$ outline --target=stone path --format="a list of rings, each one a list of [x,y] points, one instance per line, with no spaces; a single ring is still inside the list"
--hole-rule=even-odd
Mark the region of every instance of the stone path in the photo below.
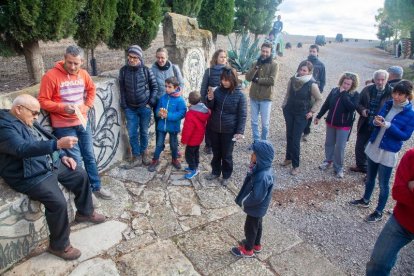
[[[251,259],[239,259],[230,254],[229,249],[243,238],[244,213],[233,201],[238,189],[232,182],[228,187],[223,187],[216,181],[208,182],[204,180],[203,174],[207,173],[209,156],[201,155],[201,175],[190,181],[183,178],[185,172],[173,169],[165,157],[156,172],[150,173],[142,166],[126,171],[119,166],[109,171],[102,176],[103,185],[111,189],[117,197],[115,201],[103,201],[99,211],[108,216],[108,221],[100,225],[76,224],[72,226],[71,243],[82,251],[82,256],[76,261],[66,262],[46,252],[18,264],[4,275],[172,275],[345,275],[310,244],[306,244],[296,233],[287,228],[270,215],[265,217],[264,222],[263,252]],[[167,151],[164,156],[170,156]]]

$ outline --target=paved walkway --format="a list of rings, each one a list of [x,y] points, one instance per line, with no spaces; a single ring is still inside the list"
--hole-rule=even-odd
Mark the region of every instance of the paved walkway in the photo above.
[[[103,201],[99,211],[108,216],[108,221],[100,225],[84,224],[76,224],[72,226],[71,243],[82,251],[82,256],[76,261],[67,262],[47,253],[43,253],[17,265],[4,275],[188,275],[345,275],[310,244],[305,243],[295,232],[287,228],[269,215],[264,220],[263,252],[251,259],[240,259],[230,254],[229,249],[243,238],[244,212],[233,202],[238,189],[232,182],[228,187],[223,187],[216,181],[208,182],[204,180],[203,174],[207,173],[209,168],[208,163],[210,156],[201,155],[201,175],[190,181],[183,178],[185,172],[175,170],[164,157],[157,172],[150,173],[143,167],[126,170],[116,167],[104,174],[102,178],[103,184],[115,193],[116,201]],[[170,156],[168,151],[164,156]]]

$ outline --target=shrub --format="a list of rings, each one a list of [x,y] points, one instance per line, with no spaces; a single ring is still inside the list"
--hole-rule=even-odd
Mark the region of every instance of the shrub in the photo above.
[[[229,62],[233,68],[235,68],[238,72],[245,73],[249,70],[253,62],[258,58],[260,50],[258,45],[260,40],[261,39],[257,39],[252,42],[249,33],[243,33],[241,39],[240,44],[237,48],[237,36],[235,42],[233,43],[228,36],[231,48],[228,52],[228,56]]]

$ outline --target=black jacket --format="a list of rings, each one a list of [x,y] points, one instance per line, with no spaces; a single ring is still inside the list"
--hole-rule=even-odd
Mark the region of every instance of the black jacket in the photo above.
[[[224,133],[243,134],[245,129],[247,113],[246,98],[239,86],[234,91],[230,91],[221,86],[214,91],[214,99],[211,101],[207,101],[207,106],[213,111],[210,118],[209,125],[211,130],[220,133]]]
[[[308,61],[310,61],[312,63],[313,67],[313,76],[318,85],[318,87],[321,93],[322,93],[325,86],[326,80],[326,74],[325,65],[317,58],[319,57],[312,56],[308,56]]]
[[[225,68],[225,65],[219,64],[216,65],[210,68],[206,69],[204,73],[200,91],[201,97],[201,101],[205,104],[207,100],[206,98],[208,90],[208,86],[215,87],[219,87],[221,83],[220,78],[224,68]]]
[[[27,191],[44,179],[52,174],[52,170],[58,168],[60,163],[60,159],[52,166],[50,163],[48,155],[52,158],[53,152],[57,150],[57,141],[55,137],[42,128],[39,124],[35,123],[35,127],[51,140],[45,141],[37,141],[27,126],[14,116],[9,113],[8,110],[0,110],[0,175],[11,188],[19,192],[23,193]],[[64,155],[64,151],[60,151],[60,158]]]
[[[126,107],[135,108],[142,107],[148,104],[152,107],[155,107],[156,105],[158,91],[158,87],[157,82],[152,70],[141,64],[141,65],[135,67],[127,65],[123,66],[120,70],[119,76],[120,94],[120,103],[122,109],[128,108]]]
[[[321,108],[317,116],[318,120],[329,110],[328,114],[326,118],[327,123],[339,127],[348,127],[352,126],[354,120],[355,112],[357,106],[359,101],[359,92],[353,92],[352,93],[346,92],[340,92],[339,87],[332,89]]]

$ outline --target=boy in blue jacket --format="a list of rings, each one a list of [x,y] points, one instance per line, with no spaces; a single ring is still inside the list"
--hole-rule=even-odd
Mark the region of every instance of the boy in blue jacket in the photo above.
[[[235,200],[235,201],[244,211],[247,215],[244,227],[244,230],[246,239],[242,241],[240,245],[231,249],[231,253],[240,257],[253,257],[255,253],[261,252],[262,248],[261,244],[262,228],[262,219],[266,213],[271,199],[274,180],[274,176],[272,167],[272,163],[274,158],[274,150],[272,144],[265,140],[257,140],[252,144],[251,148],[253,152],[251,156],[250,171],[248,172],[241,189]]]
[[[155,171],[159,163],[159,158],[161,153],[164,149],[165,138],[168,132],[170,139],[170,147],[172,155],[172,165],[177,169],[181,169],[181,165],[178,156],[178,134],[180,130],[181,121],[184,117],[187,109],[185,101],[181,95],[181,91],[178,80],[174,77],[170,77],[165,80],[165,89],[166,93],[159,99],[156,110],[156,116],[159,118],[156,131],[157,131],[157,137],[156,146],[153,159],[148,169],[151,172]]]

